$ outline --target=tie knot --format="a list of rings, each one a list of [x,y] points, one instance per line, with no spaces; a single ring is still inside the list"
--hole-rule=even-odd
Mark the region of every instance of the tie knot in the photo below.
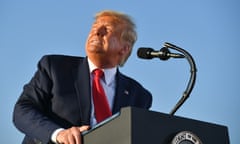
[[[97,77],[101,78],[104,74],[102,70],[100,69],[95,69],[93,72],[93,74]]]

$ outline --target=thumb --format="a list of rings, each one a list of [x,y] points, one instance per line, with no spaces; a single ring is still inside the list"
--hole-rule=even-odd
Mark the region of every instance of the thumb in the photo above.
[[[90,129],[90,126],[88,125],[84,125],[80,127],[79,128],[80,132],[82,132]]]

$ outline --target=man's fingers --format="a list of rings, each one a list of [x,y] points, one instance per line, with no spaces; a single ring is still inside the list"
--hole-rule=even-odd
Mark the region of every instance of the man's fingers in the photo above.
[[[81,132],[79,128],[80,127],[72,127],[70,128],[59,132],[59,133],[57,137],[57,142],[61,144],[81,144]]]
[[[70,144],[81,144],[81,131],[77,128],[79,127],[73,127],[71,128],[70,128],[72,135],[72,137],[68,140],[70,140]]]

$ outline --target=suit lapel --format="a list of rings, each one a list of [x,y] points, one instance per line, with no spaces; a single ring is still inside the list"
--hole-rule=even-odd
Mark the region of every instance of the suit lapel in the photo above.
[[[91,97],[90,80],[89,68],[87,60],[85,57],[80,63],[78,68],[74,71],[74,75],[78,76],[77,77],[75,81],[75,88],[77,92],[77,96],[79,104],[80,113],[81,117],[81,121],[82,125],[86,124],[90,124],[91,105]]]
[[[114,102],[113,110],[112,110],[114,115],[115,113],[119,112],[122,107],[129,106],[130,104],[130,89],[128,88],[128,84],[123,75],[118,71],[117,70],[116,85],[116,92]]]
[[[79,103],[79,107],[81,118],[81,124],[90,124],[91,108],[91,94],[90,79],[89,68],[88,63],[86,58],[82,60],[81,61],[78,68],[73,71],[73,75],[77,76],[75,82],[75,88],[77,92],[77,99]],[[119,112],[122,107],[129,106],[131,105],[130,97],[131,91],[125,78],[119,71],[117,71],[116,80],[116,91],[115,96],[113,109],[112,110],[113,114]]]

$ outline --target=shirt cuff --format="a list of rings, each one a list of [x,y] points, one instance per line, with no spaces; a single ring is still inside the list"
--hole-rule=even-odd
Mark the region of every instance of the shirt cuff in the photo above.
[[[57,138],[58,133],[63,130],[65,129],[61,128],[58,128],[60,129],[56,129],[52,134],[51,137],[51,141],[55,143],[55,144],[59,144],[57,142],[56,136]]]

